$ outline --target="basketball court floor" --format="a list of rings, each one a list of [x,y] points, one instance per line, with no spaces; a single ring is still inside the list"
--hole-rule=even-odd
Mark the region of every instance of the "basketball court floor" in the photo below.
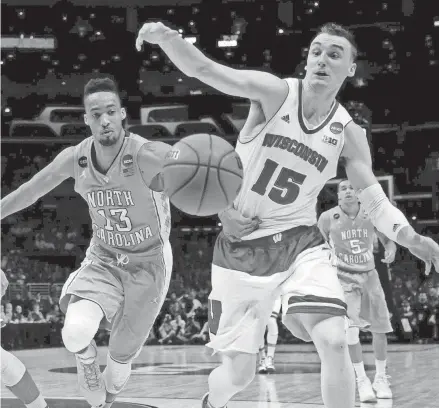
[[[147,346],[133,364],[133,371],[130,381],[112,408],[200,408],[200,399],[207,389],[207,380],[209,372],[216,366],[219,360],[217,356],[212,356],[208,349],[202,346]],[[257,375],[252,384],[244,391],[235,396],[227,408],[320,408],[324,407],[320,397],[319,360],[313,346],[308,344],[278,346],[276,357],[276,374],[268,375]],[[432,408],[439,407],[439,345],[415,345],[391,344],[389,352],[389,373],[394,394],[394,400],[381,400],[376,403],[360,404],[357,397],[356,407],[369,408]],[[15,353],[25,364],[46,397],[51,408],[84,408],[89,406],[78,396],[75,359],[66,350],[59,348],[53,349],[24,350]],[[2,384],[1,391],[1,408],[19,408],[23,407]],[[374,373],[374,361],[371,346],[366,344],[364,357],[370,379]],[[100,364],[105,365],[106,348],[99,348]]]

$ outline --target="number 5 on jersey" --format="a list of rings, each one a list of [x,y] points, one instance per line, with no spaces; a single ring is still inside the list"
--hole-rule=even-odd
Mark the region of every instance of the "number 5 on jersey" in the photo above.
[[[281,205],[285,205],[292,204],[297,198],[300,192],[300,187],[304,182],[306,178],[306,175],[293,171],[294,170],[283,167],[282,168],[273,186],[267,196],[274,202]],[[262,196],[266,194],[267,187],[275,172],[279,165],[278,163],[268,158],[265,162],[264,167],[258,179],[251,189],[251,190]]]

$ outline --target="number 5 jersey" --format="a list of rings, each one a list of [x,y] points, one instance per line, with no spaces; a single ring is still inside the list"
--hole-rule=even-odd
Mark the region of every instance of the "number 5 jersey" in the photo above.
[[[168,241],[171,223],[169,202],[167,197],[164,193],[152,191],[144,182],[137,160],[137,156],[140,149],[148,140],[127,131],[122,147],[107,172],[103,174],[97,170],[92,159],[94,138],[90,136],[75,147],[75,184],[74,188],[87,202],[92,223],[93,232],[90,247],[97,245],[109,251],[124,255],[144,254],[156,250],[161,250],[163,244]]]
[[[244,178],[241,190],[234,203],[235,208],[247,217],[259,217],[262,222],[257,230],[242,239],[248,240],[275,234],[299,226],[310,226],[316,224],[316,211],[317,197],[327,181],[336,176],[338,162],[344,145],[344,127],[353,119],[344,108],[335,100],[329,113],[319,126],[311,127],[303,116],[302,101],[303,85],[301,80],[288,78],[289,91],[285,101],[271,120],[260,125],[261,107],[253,101],[246,123],[239,136],[236,149],[242,160],[244,168]]]

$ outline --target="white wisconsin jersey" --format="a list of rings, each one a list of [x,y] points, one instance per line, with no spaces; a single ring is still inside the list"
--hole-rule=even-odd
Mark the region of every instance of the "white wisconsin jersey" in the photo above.
[[[242,239],[248,240],[278,233],[299,226],[311,226],[317,223],[316,207],[318,195],[328,180],[336,176],[338,162],[344,145],[344,128],[352,119],[346,110],[336,101],[327,117],[318,127],[308,128],[302,114],[302,80],[288,78],[289,93],[279,110],[269,122],[258,126],[262,112],[260,105],[253,102],[245,125],[241,132],[235,149],[240,156],[244,167],[244,177],[241,190],[233,205],[246,217],[259,217],[262,222],[257,230]]]

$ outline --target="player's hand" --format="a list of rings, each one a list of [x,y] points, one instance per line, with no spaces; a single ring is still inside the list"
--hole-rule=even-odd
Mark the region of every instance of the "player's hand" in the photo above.
[[[381,261],[386,264],[390,264],[394,262],[396,254],[396,245],[392,245],[385,248],[384,260],[383,258]]]
[[[425,273],[428,275],[431,271],[432,264],[435,268],[437,273],[439,273],[439,245],[434,241],[430,238],[415,233],[411,241],[407,243],[407,245],[402,244],[407,247],[411,253],[420,259],[425,263]]]
[[[153,22],[149,23],[145,23],[139,31],[136,41],[136,50],[140,52],[143,42],[147,42],[151,44],[159,44],[171,38],[175,35],[178,35],[178,33],[160,22]]]
[[[251,218],[245,217],[238,211],[233,208],[230,208],[218,214],[220,219],[223,227],[223,231],[227,238],[234,242],[239,241],[245,236],[251,233],[259,227],[260,221],[258,218]]]

